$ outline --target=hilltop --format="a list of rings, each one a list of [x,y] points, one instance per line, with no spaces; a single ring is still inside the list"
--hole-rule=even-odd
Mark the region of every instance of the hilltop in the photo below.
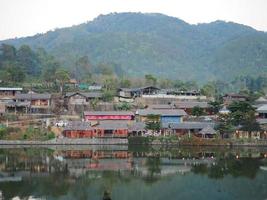
[[[42,34],[34,35],[36,36],[6,40],[0,42],[10,44],[18,47],[24,44],[28,45],[35,49],[41,47],[60,60],[64,67],[71,68],[74,66],[77,59],[83,56],[88,56],[91,63],[95,66],[101,63],[112,63],[120,74],[124,74],[132,76],[139,76],[147,74],[153,74],[157,76],[175,79],[204,81],[215,80],[231,80],[237,76],[246,75],[258,76],[267,73],[267,33],[261,32],[247,26],[230,22],[218,21],[203,24],[191,25],[180,19],[156,13],[145,14],[141,13],[113,13],[106,15],[101,15],[89,22],[67,28],[58,29]]]

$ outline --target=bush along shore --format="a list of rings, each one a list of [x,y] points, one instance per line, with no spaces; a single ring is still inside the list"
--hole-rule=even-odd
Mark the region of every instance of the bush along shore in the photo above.
[[[129,140],[129,144],[132,145],[155,145],[176,146],[266,146],[267,148],[267,142],[266,140],[262,140],[248,139],[246,140],[242,139],[222,139],[218,138],[210,139],[205,139],[194,137],[189,138],[187,137],[183,138],[179,138],[174,136],[165,137],[167,136],[163,137],[130,137]]]

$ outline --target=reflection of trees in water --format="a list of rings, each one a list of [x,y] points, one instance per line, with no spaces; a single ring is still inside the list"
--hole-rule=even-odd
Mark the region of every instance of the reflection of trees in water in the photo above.
[[[192,168],[192,172],[203,175],[207,174],[210,178],[218,179],[222,178],[227,175],[230,175],[234,177],[246,177],[252,179],[256,177],[258,171],[261,164],[261,162],[259,158],[237,158],[233,155],[232,154],[224,158],[219,158],[217,159],[215,164],[209,166],[206,164],[202,164],[194,165]]]
[[[152,156],[154,157],[148,157],[146,160],[146,164],[148,172],[147,176],[145,178],[146,182],[151,183],[152,183],[158,180],[158,176],[157,178],[156,175],[161,173],[161,160],[160,156],[154,156],[156,157]]]

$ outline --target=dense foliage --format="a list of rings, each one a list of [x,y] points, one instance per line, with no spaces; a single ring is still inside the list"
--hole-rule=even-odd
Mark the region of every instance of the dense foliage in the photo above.
[[[267,34],[243,25],[218,21],[206,24],[191,25],[179,19],[159,14],[123,13],[115,14],[102,15],[90,22],[68,28],[58,29],[46,33],[24,38],[2,41],[5,43],[12,44],[18,47],[24,44],[28,45],[35,49],[41,47],[45,48],[49,52],[56,56],[62,63],[64,67],[68,67],[73,75],[80,77],[84,76],[84,70],[89,74],[90,70],[109,72],[105,66],[109,66],[117,74],[121,75],[125,74],[135,76],[150,74],[160,77],[166,77],[174,79],[203,81],[212,80],[232,80],[238,76],[244,77],[249,74],[254,77],[266,74],[267,70]],[[31,57],[34,53],[26,46],[19,48],[18,59],[21,63],[29,63],[28,67],[21,65],[28,72],[34,74],[40,73],[40,67],[37,60]],[[257,84],[252,84],[251,87],[257,87]],[[12,52],[9,56],[13,56]]]

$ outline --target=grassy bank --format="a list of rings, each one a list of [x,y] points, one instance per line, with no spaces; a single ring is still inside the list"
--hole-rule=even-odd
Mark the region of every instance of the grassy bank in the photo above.
[[[42,141],[49,140],[55,138],[55,134],[49,129],[39,128],[41,127],[39,127],[30,126],[25,129],[23,129],[15,127],[1,127],[0,130],[0,139],[3,140],[35,140]]]

